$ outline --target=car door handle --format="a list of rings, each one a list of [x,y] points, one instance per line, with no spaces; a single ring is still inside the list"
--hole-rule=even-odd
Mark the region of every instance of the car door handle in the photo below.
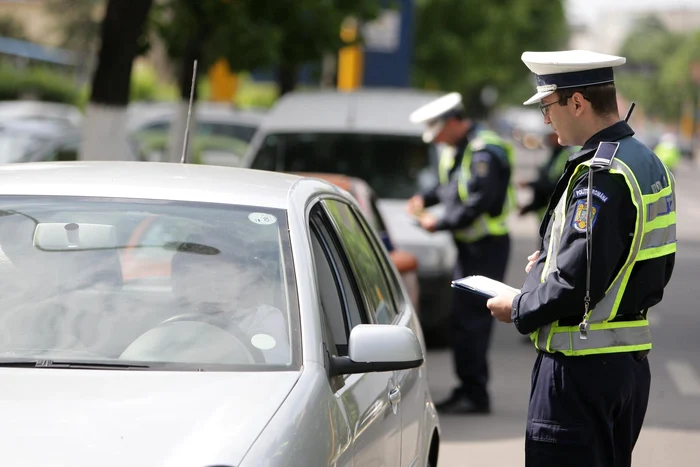
[[[400,388],[396,387],[389,391],[389,394],[388,394],[390,402],[392,406],[395,406],[400,402],[401,398],[401,393]]]

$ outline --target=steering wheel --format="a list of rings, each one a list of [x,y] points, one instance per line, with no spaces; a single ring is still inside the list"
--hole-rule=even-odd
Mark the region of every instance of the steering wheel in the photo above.
[[[221,329],[232,335],[236,341],[247,350],[248,354],[254,363],[265,364],[266,360],[261,350],[253,346],[248,337],[237,327],[229,321],[218,316],[205,313],[190,312],[174,316],[161,322],[159,326],[165,325],[176,322],[198,322],[207,324]]]
[[[247,336],[228,320],[211,314],[193,312],[177,315],[161,322],[157,325],[144,333],[131,343],[120,355],[120,359],[140,361],[145,360],[160,361],[162,357],[171,358],[177,354],[176,360],[185,363],[227,363],[223,360],[238,359],[235,357],[244,357],[247,363],[265,364],[266,360],[261,350],[253,346]],[[187,322],[193,324],[188,327]],[[195,345],[188,345],[191,341]],[[236,364],[245,363],[236,361]]]

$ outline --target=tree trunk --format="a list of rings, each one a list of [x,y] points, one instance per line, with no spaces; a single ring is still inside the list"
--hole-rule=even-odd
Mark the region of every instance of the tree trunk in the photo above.
[[[91,96],[86,112],[85,122],[83,126],[80,156],[80,160],[126,160],[135,159],[135,155],[127,145],[125,126],[126,109],[129,99],[132,65],[138,50],[138,43],[153,0],[109,0],[101,28],[101,46],[98,58],[98,64],[93,77]]]
[[[295,64],[283,62],[279,64],[278,73],[278,77],[279,97],[294,90],[297,84],[298,66]]]

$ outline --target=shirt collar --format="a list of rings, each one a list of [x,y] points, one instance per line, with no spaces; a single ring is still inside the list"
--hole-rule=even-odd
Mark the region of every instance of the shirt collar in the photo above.
[[[597,150],[599,143],[605,141],[618,141],[626,137],[634,135],[634,132],[630,126],[624,121],[620,121],[612,125],[603,129],[589,138],[580,150],[570,155],[567,161],[572,161],[580,159],[584,159],[586,160],[591,157],[593,153]]]
[[[600,142],[607,141],[616,141],[634,135],[634,132],[630,126],[624,121],[620,121],[600,131],[589,138],[584,145],[582,149],[584,150],[597,148]]]

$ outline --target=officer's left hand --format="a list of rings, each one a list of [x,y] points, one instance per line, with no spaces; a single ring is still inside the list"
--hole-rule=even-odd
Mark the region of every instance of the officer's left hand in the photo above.
[[[498,320],[505,323],[512,323],[512,303],[517,293],[509,291],[488,300],[487,305],[493,316]]]
[[[418,219],[422,228],[427,231],[432,232],[436,231],[437,223],[437,218],[433,214],[426,212],[421,215]]]

